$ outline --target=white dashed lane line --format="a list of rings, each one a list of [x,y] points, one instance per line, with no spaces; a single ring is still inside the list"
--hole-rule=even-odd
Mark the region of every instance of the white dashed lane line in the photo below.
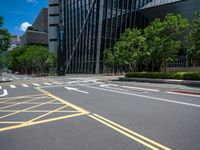
[[[41,85],[39,84],[33,83],[33,85],[39,87]]]
[[[46,83],[43,84],[48,85],[53,85],[50,83],[44,82]]]
[[[30,87],[26,84],[22,84],[23,87]]]
[[[16,88],[16,86],[14,85],[10,85],[10,88]]]

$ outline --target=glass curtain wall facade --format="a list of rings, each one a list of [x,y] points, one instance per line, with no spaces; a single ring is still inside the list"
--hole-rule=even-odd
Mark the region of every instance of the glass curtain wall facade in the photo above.
[[[83,73],[87,74],[92,73],[102,73],[104,69],[103,60],[103,53],[105,49],[113,46],[115,42],[125,30],[127,28],[139,26],[145,26],[147,20],[137,12],[137,10],[153,0],[60,0],[60,18],[63,25],[58,27],[58,39],[59,43],[58,52],[58,60],[59,58],[58,67],[61,70],[65,70],[65,73]]]

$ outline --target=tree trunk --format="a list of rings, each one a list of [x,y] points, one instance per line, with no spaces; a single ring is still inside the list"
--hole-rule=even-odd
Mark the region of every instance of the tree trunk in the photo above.
[[[161,71],[165,73],[166,73],[167,61],[166,50],[164,50],[163,53],[162,58]]]
[[[152,59],[152,64],[151,68],[152,66],[151,71],[154,72],[154,61]]]

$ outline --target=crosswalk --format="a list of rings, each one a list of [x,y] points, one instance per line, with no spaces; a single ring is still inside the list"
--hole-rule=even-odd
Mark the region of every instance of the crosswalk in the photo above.
[[[9,82],[7,81],[20,80],[32,80],[34,78],[30,77],[24,77],[20,79],[20,78],[6,77],[0,77],[0,81],[3,82],[7,82],[5,81]]]
[[[31,88],[38,87],[45,87],[52,86],[67,85],[84,84],[97,83],[94,81],[89,81],[91,80],[85,81],[87,80],[81,80],[83,81],[77,80],[79,81],[70,81],[66,82],[56,81],[49,82],[37,83],[38,82],[32,83],[25,83],[17,84],[15,85],[14,83],[10,82],[10,84],[5,85],[1,85],[0,88],[0,90],[4,89],[8,89],[11,88],[9,89],[25,88],[29,88],[33,87]]]
[[[40,83],[35,83],[23,84],[19,84],[15,85],[13,84],[0,86],[0,90],[3,89],[8,89],[9,88],[14,89],[22,87],[23,88],[37,87],[48,86],[58,85],[58,84],[46,82],[42,83],[38,84]],[[63,82],[62,84],[64,84]]]
[[[10,85],[9,84],[10,88],[16,88],[16,86],[14,85]]]

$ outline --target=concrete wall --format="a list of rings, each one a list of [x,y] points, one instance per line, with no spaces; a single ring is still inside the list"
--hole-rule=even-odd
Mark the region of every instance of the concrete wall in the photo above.
[[[47,34],[48,30],[48,10],[47,8],[43,8],[38,16],[34,22],[32,26],[33,26],[33,28],[38,30],[39,31],[35,31],[27,30],[22,37],[20,42],[19,45],[21,47],[28,44],[35,44],[48,45],[48,32]]]
[[[19,46],[21,46],[21,47],[27,44],[33,45],[32,44],[44,45],[48,45],[48,33],[35,31],[26,31],[24,35],[22,36],[21,41]]]
[[[57,34],[57,26],[59,23],[59,0],[49,0],[48,3],[49,1],[48,14],[48,28],[49,32],[47,33],[49,33],[48,37],[49,47],[49,51],[52,52],[57,53],[57,44],[58,46],[57,41],[58,43]]]
[[[38,30],[42,32],[47,32],[48,30],[48,9],[47,8],[43,8],[38,16],[34,22],[32,26],[33,26],[33,28]]]

